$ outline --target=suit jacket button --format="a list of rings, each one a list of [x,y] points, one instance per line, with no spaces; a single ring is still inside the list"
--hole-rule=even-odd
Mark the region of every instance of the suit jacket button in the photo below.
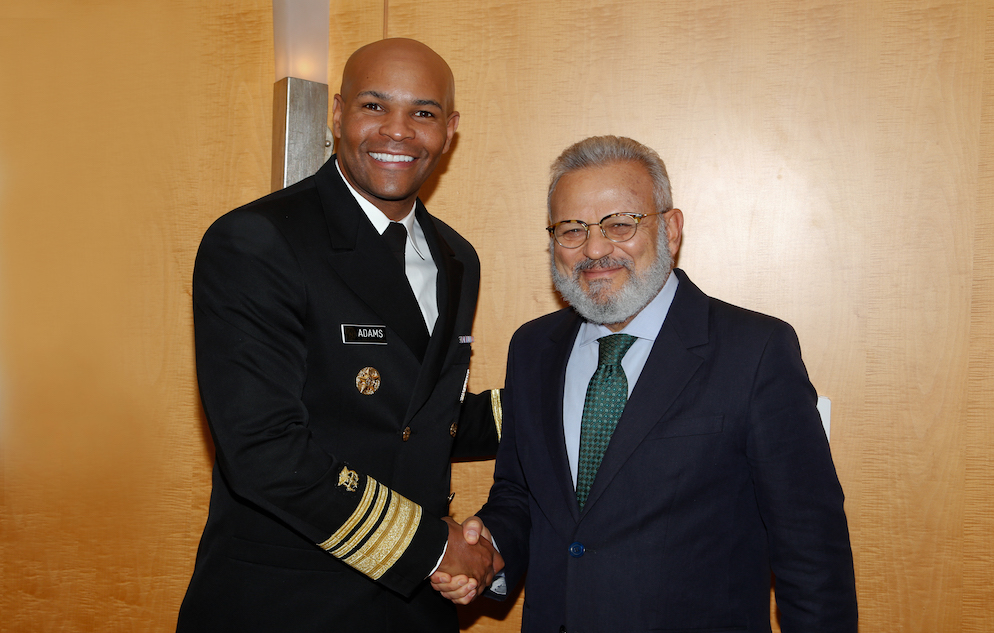
[[[582,543],[574,542],[569,547],[569,552],[572,557],[576,558],[583,557],[585,549]]]
[[[451,437],[456,437],[458,427],[458,423],[453,423],[450,425],[449,432]]]
[[[411,428],[408,426],[403,430],[402,435],[402,440],[405,442],[409,440],[411,433]]]

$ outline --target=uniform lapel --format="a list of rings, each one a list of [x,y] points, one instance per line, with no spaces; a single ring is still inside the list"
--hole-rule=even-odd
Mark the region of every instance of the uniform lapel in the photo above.
[[[424,320],[410,318],[411,314],[421,314],[409,284],[403,277],[397,275],[392,254],[382,238],[371,225],[339,174],[333,157],[317,173],[316,181],[324,210],[332,246],[328,261],[345,284],[378,315],[384,325],[396,332],[411,354],[417,347],[416,341],[424,335]]]
[[[686,276],[681,270],[674,270],[680,280],[677,292],[636,385],[615,430],[584,507],[584,513],[590,509],[652,428],[660,421],[684,389],[703,362],[704,358],[691,350],[708,342],[708,299]]]
[[[437,269],[436,290],[438,309],[438,318],[429,341],[422,368],[412,398],[407,416],[409,420],[424,404],[430,396],[441,372],[446,357],[450,351],[455,334],[454,330],[461,298],[461,293],[464,265],[455,255],[454,251],[439,233],[433,219],[427,212],[419,199],[416,208],[416,216],[424,234]]]

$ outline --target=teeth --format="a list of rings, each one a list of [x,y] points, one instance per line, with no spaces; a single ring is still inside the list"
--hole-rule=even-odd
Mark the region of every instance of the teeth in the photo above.
[[[376,160],[384,162],[411,162],[415,159],[412,156],[398,155],[383,153],[369,152],[369,155]]]

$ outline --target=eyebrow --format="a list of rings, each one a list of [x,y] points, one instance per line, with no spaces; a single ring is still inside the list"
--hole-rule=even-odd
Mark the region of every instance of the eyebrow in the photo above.
[[[433,106],[441,110],[442,108],[441,104],[434,100],[426,99],[415,99],[412,103],[417,106]]]
[[[357,94],[356,97],[364,97],[369,96],[378,99],[386,101],[390,101],[391,99],[388,95],[375,91],[371,90],[367,90]]]
[[[357,97],[364,97],[366,96],[389,102],[393,101],[392,97],[386,94],[373,90],[367,90],[358,94]],[[431,99],[416,99],[411,102],[412,105],[421,107],[428,106],[433,106],[441,110],[442,108],[440,103]]]

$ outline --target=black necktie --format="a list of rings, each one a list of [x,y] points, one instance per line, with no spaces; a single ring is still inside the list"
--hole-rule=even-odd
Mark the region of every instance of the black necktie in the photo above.
[[[402,335],[420,361],[423,361],[429,339],[429,335],[424,318],[410,284],[406,271],[406,263],[405,252],[408,233],[406,228],[403,224],[396,222],[391,222],[382,235],[398,262],[398,271],[409,290],[407,299],[397,301],[397,308],[400,312],[406,314],[406,320],[410,324],[411,332],[406,336]]]
[[[383,235],[391,251],[404,268],[404,273],[406,278],[406,262],[405,255],[407,235],[406,227],[402,224],[397,222],[390,222]]]

